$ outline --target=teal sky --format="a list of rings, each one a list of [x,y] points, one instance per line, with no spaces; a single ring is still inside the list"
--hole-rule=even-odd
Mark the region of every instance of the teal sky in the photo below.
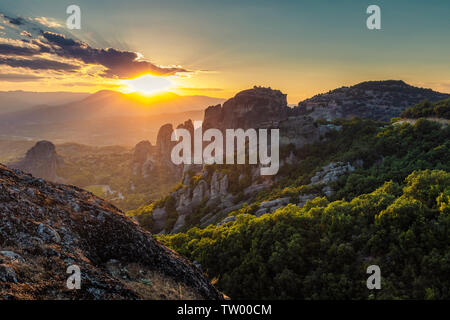
[[[96,47],[109,47],[140,52],[151,62],[163,66],[177,65],[197,72],[188,78],[180,78],[177,84],[196,93],[227,97],[240,90],[256,85],[272,86],[288,93],[289,102],[296,103],[300,99],[344,85],[348,85],[367,80],[400,79],[414,85],[428,87],[450,93],[450,1],[422,1],[408,0],[372,1],[350,0],[330,1],[326,0],[306,1],[200,1],[186,0],[180,1],[118,0],[74,1],[30,1],[20,0],[10,1],[0,0],[1,12],[26,17],[50,17],[64,23],[67,16],[64,11],[69,4],[78,4],[82,11],[82,30],[72,32],[73,37],[83,40]],[[376,31],[366,29],[366,8],[371,4],[380,5],[382,30]]]

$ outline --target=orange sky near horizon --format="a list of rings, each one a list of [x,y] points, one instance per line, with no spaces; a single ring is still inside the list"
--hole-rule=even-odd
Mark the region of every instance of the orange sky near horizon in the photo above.
[[[182,78],[175,76],[169,76],[172,86],[166,90],[183,96],[190,95],[202,95],[227,99],[232,97],[240,91],[251,88],[254,84],[274,88],[288,94],[288,104],[296,104],[300,101],[313,96],[317,94],[326,92],[342,86],[350,86],[363,81],[374,80],[403,80],[408,84],[420,87],[430,88],[436,91],[450,93],[450,83],[437,83],[429,79],[431,81],[418,82],[413,79],[393,77],[351,77],[351,79],[343,79],[339,82],[327,79],[316,79],[299,81],[293,85],[290,81],[286,81],[274,79],[273,83],[254,81],[253,85],[248,85],[243,79],[239,85],[231,80],[232,84],[221,83],[221,79],[214,79],[210,81],[201,76],[197,77]],[[121,80],[102,81],[98,83],[86,82],[81,81],[75,78],[71,81],[70,79],[40,82],[20,82],[20,84],[13,82],[0,82],[0,91],[14,91],[18,90],[44,92],[66,91],[75,92],[85,92],[94,93],[101,90],[113,90],[125,93],[139,91],[128,86]],[[211,88],[214,81],[218,88]]]
[[[196,5],[190,5],[184,1],[124,2],[111,0],[106,7],[103,0],[96,1],[78,0],[83,12],[82,30],[68,30],[65,25],[66,4],[43,0],[38,3],[19,0],[2,5],[0,12],[0,91],[13,91],[17,90],[49,92],[55,91],[94,92],[107,89],[130,93],[130,86],[123,81],[143,74],[143,70],[170,81],[171,86],[162,88],[180,95],[201,95],[223,98],[233,97],[237,92],[257,86],[271,87],[287,94],[288,103],[293,104],[320,93],[370,80],[402,80],[411,85],[450,94],[450,42],[448,38],[450,5],[440,2],[432,7],[415,0],[381,1],[383,30],[371,31],[365,27],[366,5],[358,1],[346,1],[338,5],[331,5],[316,1],[260,1],[256,4],[210,1]]]

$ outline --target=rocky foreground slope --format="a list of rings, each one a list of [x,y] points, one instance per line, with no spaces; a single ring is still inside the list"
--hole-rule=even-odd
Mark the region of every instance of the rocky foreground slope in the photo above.
[[[88,192],[75,187],[51,183],[0,165],[0,299],[138,299],[143,298],[162,299],[166,298],[199,299],[219,299],[223,296],[209,283],[195,266],[152,238],[151,234],[145,231],[115,207]],[[69,290],[66,285],[69,276],[66,272],[70,265],[79,265],[81,272],[81,290]]]

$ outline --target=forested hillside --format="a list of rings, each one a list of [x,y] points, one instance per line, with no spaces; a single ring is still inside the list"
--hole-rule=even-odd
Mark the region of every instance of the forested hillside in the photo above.
[[[433,117],[448,119],[450,119],[450,99],[447,99],[439,101],[433,103],[427,100],[425,100],[406,110],[401,114],[402,117],[407,118]]]
[[[285,165],[280,174],[282,178],[268,190],[261,191],[254,201],[229,214],[236,217],[235,221],[203,228],[192,228],[184,233],[159,236],[160,240],[178,252],[199,263],[211,279],[217,279],[217,286],[232,298],[344,299],[399,298],[450,298],[450,283],[442,281],[442,275],[450,272],[450,219],[449,215],[450,185],[450,163],[448,159],[450,144],[450,127],[432,121],[420,120],[414,125],[377,123],[369,120],[353,120],[336,122],[343,127],[340,131],[333,131],[325,142],[292,151],[300,158],[298,163]],[[311,193],[311,186],[306,185],[316,170],[330,161],[359,161],[360,167],[331,184],[335,191],[329,198],[320,194],[301,208],[291,203],[280,208],[273,213],[255,217],[255,212],[261,202],[288,196],[293,199],[306,192]],[[366,289],[366,267],[375,264],[381,267],[383,290],[375,293]]]

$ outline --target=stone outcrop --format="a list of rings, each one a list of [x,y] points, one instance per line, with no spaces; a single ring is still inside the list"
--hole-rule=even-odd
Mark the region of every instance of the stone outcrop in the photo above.
[[[229,222],[233,222],[236,221],[236,217],[234,216],[230,216],[225,218],[221,221],[221,222],[217,224],[219,226],[225,224]]]
[[[164,279],[165,285],[172,283],[177,292],[183,288],[183,294],[190,293],[195,299],[222,299],[222,295],[209,283],[198,268],[171,250],[157,242],[149,232],[145,231],[116,208],[91,193],[75,187],[50,183],[17,170],[12,170],[0,165],[0,299],[133,299],[160,298],[168,297],[153,290],[141,289],[151,275],[159,274],[156,279]],[[66,286],[68,276],[67,267],[77,265],[82,273],[81,290],[69,290]]]
[[[331,182],[337,181],[340,176],[347,173],[355,171],[355,168],[350,163],[336,162],[332,162],[325,166],[319,171],[311,178],[311,184],[327,184]]]
[[[333,130],[339,130],[342,128],[331,124],[325,125],[320,125],[314,122],[314,119],[308,116],[291,116],[285,120],[279,122],[278,128],[280,129],[280,145],[287,145],[291,144],[298,148],[300,148],[308,144],[313,144],[318,142],[325,137],[325,134]]]
[[[157,136],[157,140],[156,145],[161,162],[167,163],[172,163],[171,161],[171,157],[170,157],[172,149],[175,144],[175,143],[171,141],[171,136],[173,132],[173,128],[172,124],[165,124],[160,128]]]
[[[298,201],[297,206],[299,206],[301,208],[307,203],[305,202],[312,200],[317,197],[317,195],[311,194],[303,194],[298,197]]]
[[[132,165],[132,169],[133,175],[138,175],[147,178],[149,177],[151,172],[154,168],[156,163],[156,150],[149,141],[140,141],[135,147],[133,155]]]
[[[171,159],[171,153],[173,148],[177,142],[171,141],[171,136],[174,130],[172,124],[165,124],[160,128],[158,132],[156,145],[154,146],[148,141],[141,141],[135,146],[131,168],[133,176],[142,176],[147,179],[152,178],[156,176],[163,180],[172,181],[180,179],[185,169],[183,164],[179,165],[174,164]],[[178,128],[183,128],[193,132],[193,124],[191,120],[189,120],[178,126]],[[192,133],[190,137],[194,137]]]
[[[287,106],[286,95],[280,91],[262,87],[255,87],[252,89],[241,91],[232,98],[226,101],[223,106],[219,105],[208,107],[205,111],[203,126],[203,130],[211,128],[219,129],[223,131],[227,129],[265,129],[280,129],[280,145],[285,145],[292,144],[298,147],[314,143],[325,137],[325,134],[331,130],[340,129],[329,125],[317,125],[313,117],[301,113]]]
[[[329,184],[338,180],[340,176],[353,172],[356,168],[352,164],[348,163],[338,162],[332,162],[325,166],[312,177],[310,185],[319,184],[323,184],[322,192],[328,197],[329,197],[335,192]],[[358,160],[355,164],[357,166],[362,166],[362,160]]]
[[[360,83],[350,87],[342,87],[329,92],[320,94],[299,103],[297,108],[293,112],[298,115],[307,115],[315,120],[320,119],[332,120],[340,118],[351,118],[356,117],[384,121],[389,121],[391,118],[400,116],[401,112],[423,100],[435,101],[448,98],[450,95],[437,92],[430,89],[419,88],[409,85],[402,81],[392,80],[384,81],[369,81]]]
[[[225,129],[234,128],[241,128],[245,129],[262,127],[262,124],[266,122],[277,121],[284,119],[288,116],[289,109],[287,105],[286,95],[280,91],[262,87],[254,87],[253,89],[245,90],[240,92],[230,99],[225,102],[222,107],[218,106],[209,107],[205,112],[203,127],[206,129],[209,128]]]
[[[168,215],[166,209],[164,208],[158,208],[153,211],[152,218],[154,222],[154,228],[158,230],[163,230],[165,226]]]
[[[260,207],[255,214],[255,216],[259,217],[264,214],[271,213],[278,209],[279,208],[286,206],[289,202],[290,198],[280,198],[282,199],[277,199],[269,201],[265,201],[260,204]]]
[[[214,171],[209,180],[206,169],[197,174],[202,178],[195,183],[195,185],[191,185],[190,180],[190,176],[188,173],[182,180],[186,184],[169,195],[174,199],[177,218],[172,230],[163,230],[167,219],[167,214],[165,208],[158,208],[154,210],[152,215],[154,230],[156,232],[178,232],[185,224],[186,218],[201,205],[211,208],[217,213],[226,214],[228,209],[235,205],[235,196],[229,192],[228,175]]]
[[[57,176],[57,171],[64,163],[63,159],[56,152],[54,144],[48,141],[43,140],[36,143],[32,148],[28,150],[24,158],[17,163],[9,164],[10,167],[16,168],[40,178],[55,182],[62,182],[62,179]]]

